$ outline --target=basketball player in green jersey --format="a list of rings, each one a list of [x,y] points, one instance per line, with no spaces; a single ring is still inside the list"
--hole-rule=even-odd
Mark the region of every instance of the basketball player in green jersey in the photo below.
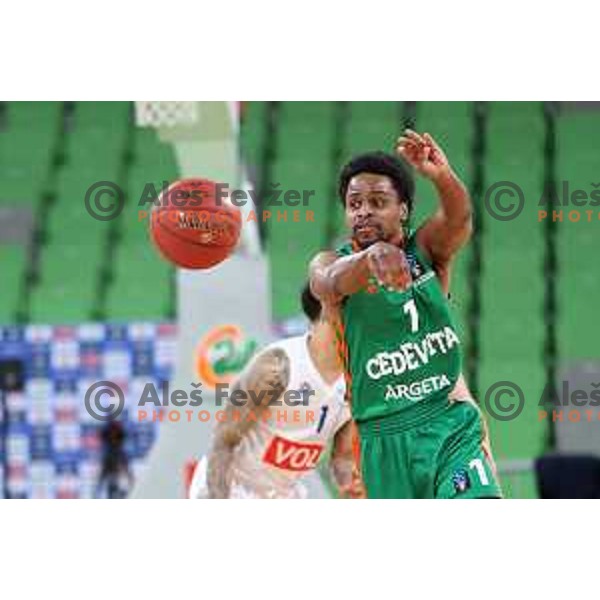
[[[398,157],[379,152],[357,156],[342,170],[339,189],[352,239],[335,252],[322,252],[312,260],[310,270],[312,292],[322,301],[324,317],[337,324],[347,375],[347,386],[360,439],[360,464],[368,498],[501,498],[482,416],[461,377],[462,346],[447,303],[452,259],[469,238],[472,226],[470,196],[452,169],[445,155],[430,135],[406,130],[395,146]],[[434,184],[439,196],[439,209],[415,232],[407,227],[413,206],[414,182],[407,163]]]

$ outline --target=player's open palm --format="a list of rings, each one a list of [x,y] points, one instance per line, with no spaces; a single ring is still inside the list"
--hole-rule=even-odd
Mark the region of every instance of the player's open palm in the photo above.
[[[431,136],[427,133],[420,135],[410,129],[406,129],[403,136],[399,137],[396,143],[396,152],[403,158],[418,172],[429,179],[434,180],[441,174],[447,171],[449,167],[448,161],[444,153]]]

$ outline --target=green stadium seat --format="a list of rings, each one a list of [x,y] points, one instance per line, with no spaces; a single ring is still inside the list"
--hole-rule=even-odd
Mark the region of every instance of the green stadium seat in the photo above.
[[[49,285],[56,284],[62,284],[71,280],[75,283],[95,283],[97,278],[97,272],[103,261],[105,249],[102,245],[84,242],[75,244],[69,244],[62,242],[47,245],[41,255],[41,283]]]
[[[334,102],[279,102],[278,107],[278,120],[276,145],[277,153],[276,160],[271,164],[270,179],[265,190],[267,194],[275,183],[283,193],[289,190],[297,190],[301,198],[306,190],[316,192],[307,197],[308,205],[290,206],[263,206],[263,210],[270,210],[273,216],[267,221],[268,245],[275,314],[276,318],[288,317],[298,313],[298,294],[307,277],[308,262],[314,254],[328,245],[327,234],[331,211],[335,209],[335,170],[333,164],[336,106]],[[312,211],[313,221],[306,221],[308,211]],[[272,196],[265,196],[265,203],[269,202]],[[300,221],[293,221],[296,213]],[[285,199],[282,193],[278,201]],[[287,213],[287,222],[282,220]]]
[[[122,163],[127,141],[127,123],[120,129],[88,129],[72,133],[68,138],[66,148],[67,162],[71,170],[88,169],[90,165],[94,165],[96,169],[107,169],[111,171],[117,171]]]
[[[308,165],[315,165],[322,161],[329,163],[332,155],[335,131],[335,103],[325,102],[281,102],[279,113],[279,123],[277,131],[277,153],[279,158],[284,158],[289,161],[294,160],[301,165],[309,155]]]
[[[509,107],[502,102],[489,104],[488,151],[485,165],[486,185],[505,180],[517,183],[523,190],[526,205],[519,217],[509,221],[496,220],[482,207],[483,224],[482,249],[480,347],[480,390],[482,394],[495,382],[503,380],[514,381],[524,389],[527,401],[526,409],[518,419],[508,422],[492,420],[490,424],[498,458],[525,458],[536,456],[545,446],[547,424],[537,421],[537,400],[545,384],[544,349],[546,329],[544,310],[545,285],[543,269],[545,249],[544,228],[537,220],[537,201],[543,189],[544,177],[544,135],[542,107],[540,103],[514,103]]]
[[[12,131],[20,131],[26,134],[33,131],[36,132],[32,135],[39,135],[42,131],[55,133],[60,126],[61,122],[63,106],[63,102],[7,102],[7,119],[8,129]]]
[[[138,204],[146,182],[156,181],[159,191],[163,180],[172,181],[178,178],[178,166],[172,147],[160,141],[154,130],[135,128],[132,123],[133,107],[130,102],[76,102],[71,118],[65,120],[63,129],[63,115],[70,116],[63,103],[49,102],[12,102],[7,104],[6,129],[0,133],[0,204],[7,205],[22,203],[37,208],[37,203],[47,198],[51,201],[37,214],[45,219],[39,222],[45,235],[40,249],[39,278],[31,290],[30,307],[32,320],[36,322],[72,323],[93,318],[99,306],[101,273],[112,271],[115,290],[127,291],[129,278],[135,281],[141,260],[145,262],[145,272],[157,281],[161,291],[171,289],[169,266],[155,256],[148,257],[154,250],[148,240],[148,221],[139,222]],[[91,186],[100,181],[116,182],[123,190],[125,204],[119,220],[105,222],[94,219],[86,210],[85,198]],[[124,293],[110,294],[110,307],[120,316],[128,312],[130,318],[152,317],[158,319],[164,318],[171,306],[170,292],[165,291],[159,299],[134,297],[139,310],[132,312],[131,295]],[[15,301],[26,266],[24,254],[19,258],[11,258],[10,293],[3,293],[0,303],[0,315],[14,319]],[[54,155],[64,157],[64,164],[53,166]],[[100,199],[105,206],[115,201],[107,194]],[[106,251],[110,239],[115,253],[111,258]],[[131,156],[126,155],[127,145],[131,140]],[[127,260],[127,255],[136,257],[133,261]],[[123,257],[123,267],[117,266]]]
[[[508,410],[511,403],[518,407],[518,400],[513,391],[504,395],[497,396],[492,386],[497,383],[507,381],[515,384],[522,390],[524,401],[522,412],[509,421],[486,416],[496,460],[511,458],[532,458],[545,452],[547,424],[540,420],[539,404],[545,385],[544,369],[535,368],[535,360],[531,357],[527,360],[498,359],[493,362],[485,360],[481,363],[479,401],[485,414],[488,412],[488,407],[499,412],[503,417],[502,408]],[[510,388],[501,385],[497,390]]]
[[[264,146],[266,140],[268,112],[268,102],[260,102],[246,102],[243,109],[244,113],[241,121],[240,138],[245,160],[255,169],[259,167],[263,158]]]
[[[102,128],[103,129],[111,128],[118,131],[129,122],[132,115],[133,108],[130,102],[109,101],[105,102],[77,102],[75,106],[75,130]]]
[[[376,150],[393,151],[395,141],[401,132],[401,104],[397,102],[351,102],[346,134],[347,140],[346,151],[344,155],[344,161],[356,154]]]
[[[325,247],[333,240],[326,239],[331,221],[335,238],[343,237],[345,233],[343,209],[337,196],[337,178],[340,164],[333,164],[332,153],[336,103],[284,103],[279,104],[278,152],[271,171],[271,179],[288,187],[305,187],[307,181],[312,181],[317,192],[314,203],[316,220],[322,220],[316,228],[301,224],[280,224],[269,228],[270,259],[272,271],[274,305],[276,316],[297,314],[297,291],[305,280],[308,261],[318,249]],[[349,120],[346,127],[346,144],[341,157],[344,161],[359,152],[377,149],[392,150],[395,141],[401,130],[402,103],[396,102],[373,103],[367,102],[353,102],[349,104]],[[466,103],[422,103],[422,127],[429,127],[434,136],[437,129],[444,132],[444,124],[450,120],[455,123],[453,130],[457,132],[453,137],[457,168],[462,169],[470,150],[470,106]],[[418,200],[422,208],[422,218],[429,215],[437,200],[432,185],[422,181]],[[439,105],[430,110],[429,104]],[[469,264],[466,259],[460,264]]]
[[[558,313],[557,334],[561,355],[572,361],[587,359],[597,360],[598,350],[596,341],[590,330],[597,319],[595,299],[600,294],[600,283],[592,264],[600,249],[598,215],[600,208],[587,205],[578,208],[572,205],[555,208],[564,212],[563,222],[556,224],[558,267]],[[558,120],[558,159],[557,180],[568,181],[570,193],[577,189],[584,190],[589,194],[594,189],[592,183],[599,182],[600,162],[596,148],[600,127],[598,112],[564,113]],[[567,212],[572,210],[581,210],[582,219],[578,222],[569,222]],[[587,222],[586,210],[592,210],[593,221]]]
[[[87,320],[91,318],[98,291],[99,270],[102,264],[104,249],[102,245],[83,242],[68,245],[64,243],[56,242],[45,247],[42,253],[40,268],[41,278],[32,297],[31,310],[31,320],[38,323],[65,324]]]
[[[0,203],[5,204],[26,204],[34,206],[40,201],[43,192],[45,188],[47,173],[41,170],[36,166],[29,166],[15,167],[4,166],[2,169],[2,175],[0,178]]]
[[[111,222],[98,221],[92,218],[82,206],[75,210],[61,210],[61,207],[56,207],[50,214],[47,223],[48,242],[52,245],[61,243],[72,244],[78,244],[99,245],[103,244],[106,237],[111,226]]]
[[[144,318],[157,319],[166,314],[170,306],[172,291],[173,268],[168,262],[161,258],[157,250],[146,240],[137,246],[121,245],[115,258],[115,280],[109,290],[108,305],[108,311],[112,318],[118,320],[138,318]]]
[[[140,168],[145,168],[148,170],[161,172],[165,171],[169,173],[177,172],[177,167],[176,158],[173,149],[165,143],[160,140],[156,131],[148,128],[135,128],[133,135],[133,150],[135,163]],[[152,181],[157,177],[155,176],[150,179]]]
[[[278,102],[278,116],[280,125],[294,124],[303,123],[308,126],[318,123],[325,124],[329,126],[334,119],[335,102],[317,101],[294,101],[290,102]]]
[[[27,263],[27,257],[26,250],[23,246],[15,245],[0,245],[0,262],[2,265],[2,293],[0,293],[0,325],[14,324],[17,310],[20,306],[20,298],[21,288]]]
[[[0,132],[0,165],[30,168],[38,168],[48,174],[53,151],[57,141],[59,131],[57,126],[56,130],[33,130],[25,132],[15,129]]]
[[[58,324],[75,324],[91,320],[93,316],[93,308],[96,297],[94,289],[89,286],[84,286],[72,280],[66,280],[58,285],[47,285],[41,286],[32,297],[30,312],[30,319],[31,323]]]

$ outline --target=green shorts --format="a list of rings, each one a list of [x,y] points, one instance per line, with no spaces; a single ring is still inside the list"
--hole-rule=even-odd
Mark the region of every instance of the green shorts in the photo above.
[[[501,498],[502,494],[489,449],[486,430],[480,410],[472,401],[453,401],[438,399],[421,404],[417,403],[411,408],[392,415],[359,423],[361,470],[368,498]]]

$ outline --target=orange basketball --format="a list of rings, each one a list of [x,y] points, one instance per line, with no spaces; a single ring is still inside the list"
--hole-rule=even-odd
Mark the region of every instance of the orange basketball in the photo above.
[[[168,260],[178,266],[189,269],[206,269],[217,265],[231,255],[237,244],[241,229],[241,212],[222,198],[218,198],[216,183],[205,179],[185,179],[174,183],[159,196],[159,205],[153,209],[150,222],[151,236],[160,253]]]

